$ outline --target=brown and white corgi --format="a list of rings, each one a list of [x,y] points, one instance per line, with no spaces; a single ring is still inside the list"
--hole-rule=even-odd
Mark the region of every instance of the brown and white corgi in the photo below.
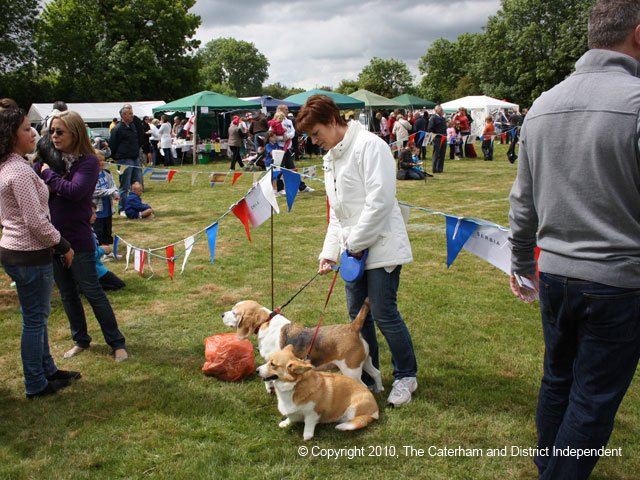
[[[335,428],[339,430],[357,430],[365,427],[374,420],[379,419],[379,409],[374,397],[367,387],[362,383],[343,375],[313,370],[311,363],[301,360],[294,355],[293,345],[288,345],[281,351],[273,353],[266,364],[258,367],[257,372],[264,380],[273,382],[278,400],[278,410],[288,418],[279,423],[280,428],[288,427],[292,422],[304,422],[303,440],[310,440],[314,435],[315,426],[319,423],[338,423]]]

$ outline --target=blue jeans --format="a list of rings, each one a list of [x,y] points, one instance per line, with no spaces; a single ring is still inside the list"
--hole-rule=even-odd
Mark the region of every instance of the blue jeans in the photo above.
[[[25,389],[27,394],[35,394],[45,389],[48,384],[46,377],[54,374],[57,370],[49,349],[47,323],[51,308],[50,302],[53,283],[53,274],[52,263],[36,266],[23,266],[3,265],[6,272],[16,283],[17,290],[23,322],[21,345],[21,355],[25,380]]]
[[[390,274],[383,268],[367,270],[359,281],[353,282],[346,282],[346,293],[348,309],[351,321],[355,319],[366,297],[369,297],[370,311],[365,321],[361,334],[369,345],[371,358],[375,367],[379,369],[378,343],[376,336],[375,326],[376,324],[387,341],[392,357],[393,375],[396,380],[406,377],[416,377],[417,371],[417,364],[411,337],[406,325],[398,312],[396,300],[401,266],[397,266]],[[369,385],[373,385],[373,380],[364,372],[362,380]]]
[[[120,159],[116,160],[118,167],[127,166],[126,170],[119,176],[120,184],[119,192],[120,198],[118,208],[118,212],[123,211],[126,206],[126,200],[132,184],[136,182],[136,181],[142,183],[142,170],[139,158],[133,159]]]
[[[114,350],[125,347],[125,338],[119,330],[114,313],[107,297],[99,282],[96,269],[95,252],[76,252],[70,270],[63,265],[62,258],[58,256],[54,259],[54,278],[61,295],[63,306],[69,320],[72,337],[76,345],[83,348],[88,348],[92,340],[87,331],[87,325],[82,302],[79,295],[80,291],[84,294],[91,306],[94,314],[99,323],[106,342]]]
[[[569,447],[576,449],[600,448],[606,445],[612,431],[617,410],[634,375],[640,355],[640,290],[620,288],[548,274],[540,272],[540,304],[545,345],[544,372],[540,388],[536,418],[539,448],[549,448],[549,455],[539,455],[534,458],[541,479],[587,479],[598,460],[598,456],[553,456],[553,448],[562,449]]]

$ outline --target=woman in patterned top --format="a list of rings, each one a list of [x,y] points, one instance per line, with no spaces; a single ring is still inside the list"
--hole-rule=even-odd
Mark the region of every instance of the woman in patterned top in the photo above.
[[[49,192],[43,181],[36,175],[25,158],[26,154],[34,150],[36,137],[24,112],[16,109],[0,110],[0,220],[3,230],[0,240],[0,261],[8,275],[15,281],[23,320],[21,349],[26,395],[29,399],[52,394],[69,385],[71,379],[80,378],[80,373],[58,370],[49,350],[47,323],[51,308],[50,301],[53,282],[52,250],[62,255],[66,268],[70,268],[74,255],[69,243],[51,223],[48,205]]]

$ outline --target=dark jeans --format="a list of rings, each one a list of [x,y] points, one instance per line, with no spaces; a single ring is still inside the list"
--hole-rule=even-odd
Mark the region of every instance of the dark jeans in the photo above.
[[[230,170],[235,170],[235,166],[237,162],[241,169],[244,165],[241,158],[241,147],[239,146],[229,146],[230,150],[231,148],[232,156],[231,161]]]
[[[346,287],[347,304],[351,321],[355,319],[366,297],[370,299],[370,311],[365,321],[361,334],[369,345],[371,358],[374,366],[379,369],[378,345],[375,328],[376,324],[387,341],[392,358],[394,379],[417,376],[417,364],[411,337],[406,325],[397,309],[397,295],[401,266],[397,266],[390,274],[383,268],[366,270],[362,278],[355,282],[345,282]],[[373,380],[363,372],[363,381],[368,384],[373,384]]]
[[[295,169],[294,157],[290,149],[285,152],[281,166],[291,170]],[[277,178],[277,190],[280,191],[285,188],[284,182],[281,173]],[[305,190],[307,186],[305,182],[304,183],[303,178],[301,175],[300,180],[300,185],[298,189],[300,191]]]
[[[433,141],[434,151],[433,149],[432,166],[432,173],[442,173],[444,165],[445,157],[447,147],[446,140],[446,136],[442,142],[442,136],[436,136]]]
[[[171,148],[163,148],[164,155],[163,159],[165,167],[166,166],[172,166],[174,165],[173,156]]]
[[[598,449],[606,445],[612,431],[617,410],[634,375],[640,355],[640,290],[620,288],[548,274],[540,272],[540,305],[545,345],[544,372],[540,388],[536,418],[539,448],[549,448],[549,454],[534,457],[541,479],[587,479],[598,460],[598,456],[553,456],[553,448]]]
[[[158,140],[150,140],[150,144],[152,149],[152,163],[155,167],[158,163],[158,161],[161,157],[158,146],[159,143]]]
[[[126,200],[132,184],[136,182],[143,183],[142,178],[142,171],[139,157],[134,159],[117,159],[116,162],[119,169],[123,166],[127,167],[123,173],[119,176],[120,182],[119,192],[120,198],[118,208],[119,212],[124,210],[126,205]]]
[[[98,239],[99,245],[108,245],[113,244],[112,227],[112,216],[111,215],[101,218],[97,218],[93,225],[93,229]]]
[[[2,265],[6,272],[16,284],[22,318],[21,357],[23,366],[25,390],[28,395],[38,393],[46,388],[48,384],[46,377],[54,374],[57,370],[49,349],[47,324],[51,308],[50,302],[53,283],[53,272],[51,263],[45,265],[29,266]]]
[[[57,256],[54,260],[54,278],[61,295],[63,306],[69,320],[72,337],[76,345],[88,349],[92,340],[87,331],[87,325],[83,306],[79,294],[79,288],[90,303],[94,314],[99,323],[106,342],[114,350],[125,347],[125,338],[119,330],[114,313],[107,297],[98,280],[96,269],[95,251],[76,252],[70,270],[64,267],[61,257]]]
[[[484,160],[491,161],[493,160],[493,142],[491,139],[487,139],[482,141],[482,148],[481,146],[484,156]]]

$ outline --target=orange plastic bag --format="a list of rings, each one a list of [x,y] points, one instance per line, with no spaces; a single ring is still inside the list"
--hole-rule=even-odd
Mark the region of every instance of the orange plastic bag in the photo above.
[[[202,368],[202,372],[206,375],[213,376],[226,381],[238,381],[248,376],[255,371],[254,354],[253,345],[247,340],[240,340],[235,333],[226,333],[224,334],[215,334],[214,336],[205,338],[205,355],[206,361]]]

